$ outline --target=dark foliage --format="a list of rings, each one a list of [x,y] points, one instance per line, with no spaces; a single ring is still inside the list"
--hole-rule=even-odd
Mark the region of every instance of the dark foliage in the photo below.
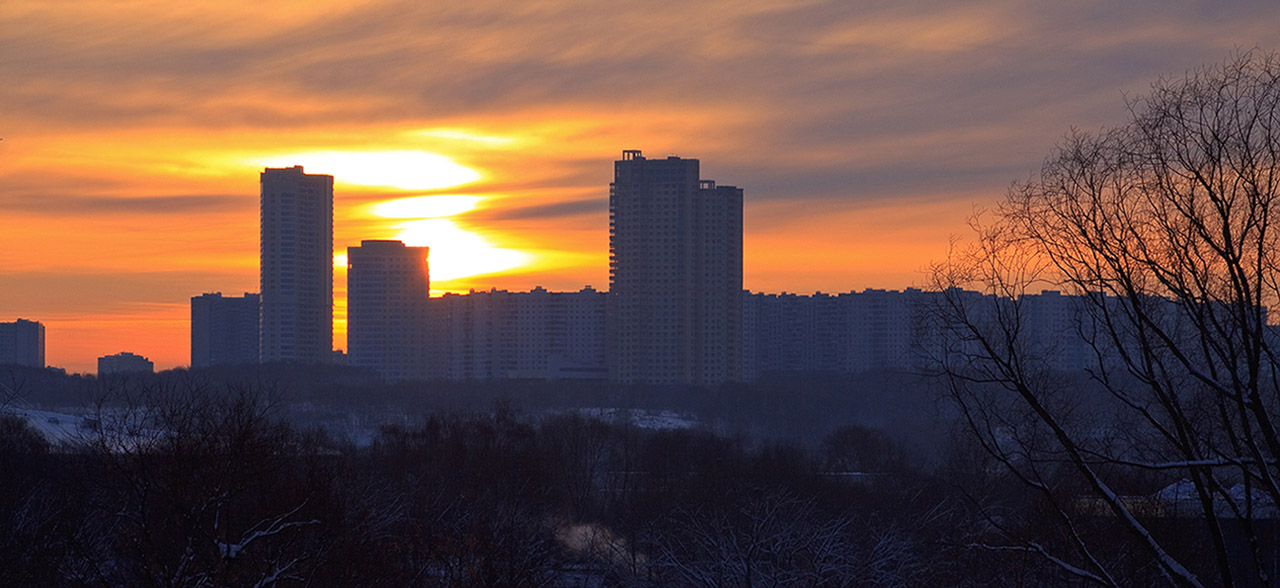
[[[819,455],[790,443],[721,435],[702,429],[647,430],[626,422],[607,422],[570,410],[536,418],[499,401],[484,410],[439,412],[380,430],[367,445],[356,445],[318,429],[286,424],[280,390],[171,374],[122,382],[98,382],[98,400],[77,441],[51,444],[19,417],[0,418],[0,522],[6,530],[0,556],[0,583],[7,585],[76,586],[453,586],[702,585],[710,573],[718,586],[768,581],[787,586],[926,585],[943,552],[932,542],[928,514],[942,499],[939,482],[906,468],[871,485],[826,475]],[[733,565],[722,565],[720,550],[738,546]],[[928,494],[927,503],[901,499]]]

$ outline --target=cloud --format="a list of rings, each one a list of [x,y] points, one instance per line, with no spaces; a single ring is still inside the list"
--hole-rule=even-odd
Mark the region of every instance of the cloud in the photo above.
[[[550,204],[529,206],[508,206],[491,208],[468,214],[468,221],[474,223],[500,223],[508,221],[533,221],[557,219],[587,215],[600,216],[607,213],[609,205],[607,198],[596,198],[574,200]]]
[[[256,291],[256,278],[246,279],[244,275],[213,270],[106,272],[78,268],[70,271],[65,269],[9,272],[0,273],[0,280],[7,286],[0,289],[0,308],[13,309],[38,321],[44,316],[87,317],[98,314],[122,312],[137,304],[173,304],[182,303],[204,292],[222,291],[231,294],[245,289]],[[1,316],[0,320],[12,320]]]
[[[135,197],[99,196],[84,196],[61,193],[53,194],[25,194],[0,194],[0,211],[63,217],[114,215],[179,215],[184,216],[212,212],[245,211],[252,213],[257,206],[257,196],[250,199],[243,195],[182,195]]]
[[[1255,4],[1252,12],[1235,10],[1210,13],[1149,3],[1090,3],[1061,7],[1025,6],[1020,3],[848,2],[753,3],[668,1],[627,3],[543,2],[530,7],[502,2],[468,3],[377,2],[338,11],[321,3],[307,12],[268,11],[258,24],[233,9],[195,25],[190,11],[129,12],[127,8],[96,9],[93,21],[44,13],[3,21],[0,51],[24,56],[0,65],[0,75],[11,84],[1,99],[6,110],[94,125],[129,123],[298,127],[335,121],[388,122],[542,108],[550,104],[608,104],[623,110],[644,104],[706,108],[750,104],[768,124],[814,130],[830,119],[861,120],[862,125],[829,127],[833,133],[893,125],[908,131],[1009,115],[1050,102],[1072,102],[1079,93],[1060,90],[1100,85],[1113,93],[1120,84],[1217,58],[1227,29],[1234,44],[1275,40],[1276,35],[1258,29],[1276,9]],[[806,135],[815,141],[838,145],[830,136]],[[861,134],[839,134],[841,141],[860,140]]]
[[[767,165],[796,170],[790,192],[803,199],[806,184],[823,189],[886,173],[850,173],[849,160],[884,170],[923,169],[904,178],[938,177],[944,181],[919,188],[947,192],[945,172],[957,168],[957,150],[977,169],[1028,169],[1044,154],[1043,136],[1056,137],[1074,124],[1088,128],[1123,119],[1123,95],[1141,92],[1154,77],[1218,59],[1233,44],[1276,43],[1280,36],[1266,25],[1280,10],[1262,1],[1227,10],[1148,2],[1031,6],[1007,0],[972,3],[862,1],[750,2],[665,0],[622,4],[590,2],[476,3],[369,2],[355,8],[342,3],[285,4],[248,11],[234,5],[210,15],[195,9],[83,5],[80,10],[17,10],[0,21],[0,52],[24,57],[0,63],[0,75],[11,85],[0,97],[3,111],[44,119],[48,125],[145,125],[308,129],[330,124],[421,124],[458,117],[513,116],[556,108],[615,119],[667,109],[700,112],[707,132],[683,139],[682,153],[748,167]],[[904,190],[881,181],[885,191],[865,184],[851,198],[887,196]],[[963,192],[990,177],[966,172],[973,181]],[[579,174],[570,185],[582,187],[587,175]]]

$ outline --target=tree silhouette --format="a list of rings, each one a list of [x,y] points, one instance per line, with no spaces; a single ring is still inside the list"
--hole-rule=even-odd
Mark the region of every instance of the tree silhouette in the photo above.
[[[982,546],[1036,553],[1072,576],[1106,586],[1134,581],[1126,562],[1149,561],[1169,585],[1270,585],[1275,571],[1273,524],[1280,495],[1280,432],[1276,421],[1280,367],[1275,328],[1268,324],[1267,308],[1280,300],[1280,234],[1270,223],[1280,218],[1280,56],[1255,51],[1154,84],[1149,94],[1130,102],[1128,123],[1096,133],[1070,132],[1034,178],[1014,185],[997,209],[976,221],[977,241],[934,269],[935,285],[947,293],[934,325],[935,365],[983,448],[1038,496],[1041,522],[1056,522],[1053,533],[1004,527]],[[1024,296],[1046,286],[1075,295],[1074,333],[1055,333],[1057,341],[1034,337]],[[1085,386],[1047,368],[1062,339],[1079,336],[1093,350]],[[1174,506],[1194,512],[1176,522],[1159,511]],[[1155,493],[1160,487],[1181,481],[1180,492]]]

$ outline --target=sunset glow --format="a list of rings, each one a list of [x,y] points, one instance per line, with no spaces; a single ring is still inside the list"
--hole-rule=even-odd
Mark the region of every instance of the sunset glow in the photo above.
[[[414,219],[447,217],[467,212],[474,209],[483,199],[482,197],[466,195],[439,195],[403,198],[379,203],[372,206],[372,213],[377,216],[394,219]]]
[[[301,164],[310,173],[321,173],[335,176],[335,183],[362,186],[388,187],[403,190],[430,190],[455,187],[476,181],[482,176],[477,170],[459,164],[449,157],[437,153],[414,151],[320,151],[282,155],[256,161],[262,167],[288,167]]]
[[[448,282],[464,278],[489,274],[495,274],[523,266],[530,261],[530,256],[525,252],[493,246],[485,237],[460,227],[453,221],[447,219],[434,218],[406,222],[398,225],[399,231],[394,237],[410,246],[430,246],[430,269],[432,282]]]
[[[432,291],[608,288],[608,201],[613,162],[626,149],[701,159],[701,176],[745,189],[744,286],[751,291],[831,292],[921,285],[930,262],[945,256],[954,236],[968,235],[967,217],[997,201],[1011,182],[1027,178],[1068,128],[1094,129],[1126,119],[1124,97],[1143,93],[1153,79],[1219,60],[1240,47],[1280,48],[1280,6],[1261,2],[1237,9],[1140,1],[1084,7],[985,1],[975,4],[923,3],[667,1],[622,4],[556,0],[531,4],[371,1],[191,4],[12,1],[0,5],[0,113],[0,319],[24,318],[46,322],[49,364],[92,373],[97,356],[126,350],[148,356],[163,370],[189,362],[189,298],[208,292],[258,292],[258,175],[264,167],[304,166],[307,173],[334,175],[335,342],[345,334],[345,250],[365,239],[396,239],[429,248]]]

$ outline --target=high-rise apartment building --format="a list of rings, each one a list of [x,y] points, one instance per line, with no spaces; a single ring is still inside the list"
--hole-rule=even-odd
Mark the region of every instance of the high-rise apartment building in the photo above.
[[[246,293],[241,297],[223,296],[220,292],[205,294],[191,298],[191,366],[196,368],[220,365],[245,365],[259,363],[259,340],[260,296],[255,293]]]
[[[610,293],[608,358],[611,380],[626,383],[714,385],[742,379],[742,190],[699,178],[699,160],[674,157],[649,160],[637,150],[627,150],[616,164],[614,180],[610,187]]]
[[[431,377],[427,308],[429,293],[428,247],[407,247],[400,241],[364,240],[359,247],[348,247],[348,365],[370,368],[387,380],[424,379]]]
[[[332,356],[333,176],[306,174],[300,165],[289,168],[267,168],[261,175],[260,294],[261,298],[260,359],[265,362],[328,363]]]
[[[45,367],[45,328],[40,322],[21,319],[15,321],[0,323],[0,365],[15,365],[40,368]]]

